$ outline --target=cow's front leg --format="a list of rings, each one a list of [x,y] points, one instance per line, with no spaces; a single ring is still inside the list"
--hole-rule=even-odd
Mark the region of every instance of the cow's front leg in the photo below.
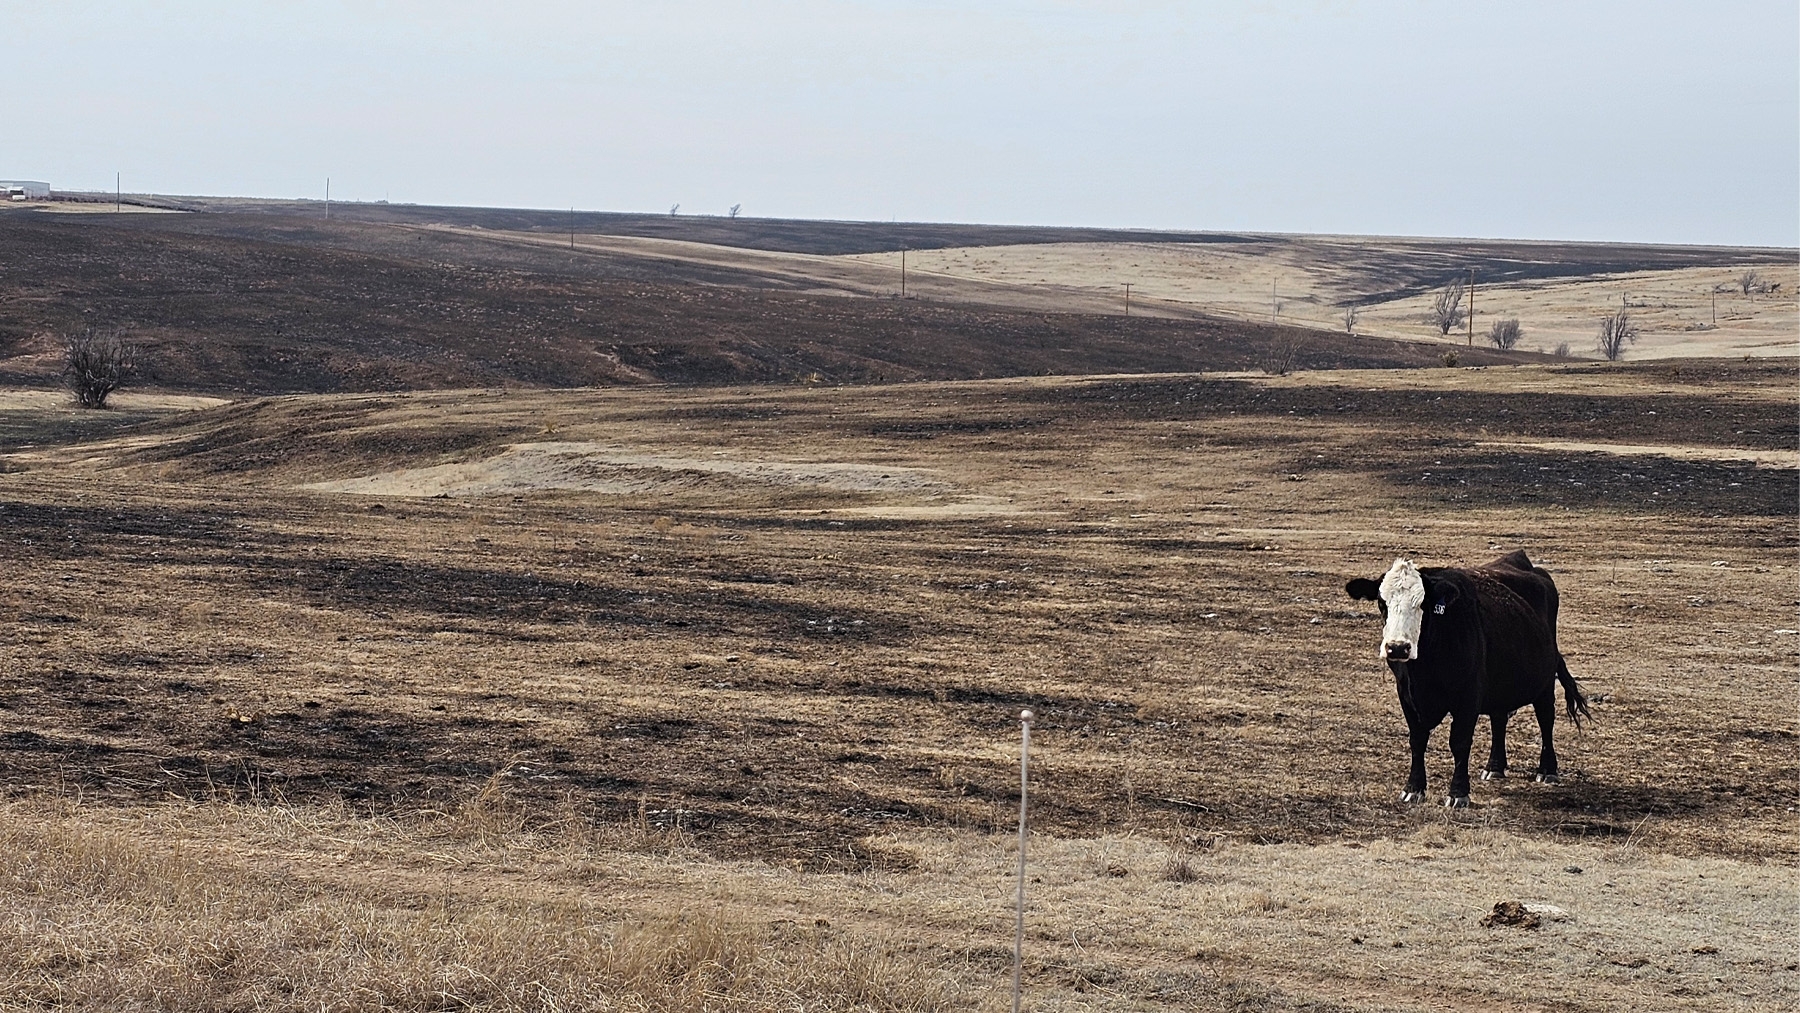
[[[1406,662],[1400,661],[1388,661],[1396,680],[1396,687],[1402,711],[1408,727],[1411,761],[1409,775],[1401,797],[1403,803],[1423,802],[1426,785],[1425,758],[1431,732],[1442,719],[1441,712],[1428,722],[1414,705]]]
[[[1454,760],[1454,767],[1449,794],[1444,803],[1445,807],[1458,808],[1469,806],[1470,789],[1469,762],[1477,714],[1453,714],[1450,732],[1450,745]]]
[[[1507,765],[1505,740],[1507,723],[1510,715],[1503,713],[1490,716],[1492,739],[1489,758],[1481,776],[1481,780],[1497,780],[1506,778]]]
[[[1403,712],[1408,723],[1411,764],[1408,778],[1401,797],[1402,802],[1410,803],[1423,801],[1426,787],[1425,759],[1431,733],[1441,719],[1441,714],[1429,722],[1403,699]]]
[[[1423,801],[1426,784],[1425,759],[1432,728],[1421,722],[1409,722],[1409,735],[1411,754],[1411,764],[1408,778],[1400,800],[1410,803]]]

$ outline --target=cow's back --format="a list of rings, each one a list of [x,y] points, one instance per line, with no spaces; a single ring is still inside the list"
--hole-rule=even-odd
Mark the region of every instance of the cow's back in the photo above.
[[[1559,607],[1559,595],[1553,580],[1548,572],[1532,564],[1524,550],[1516,550],[1468,572],[1483,574],[1501,584],[1530,605],[1547,628],[1552,648],[1556,647],[1556,629]]]

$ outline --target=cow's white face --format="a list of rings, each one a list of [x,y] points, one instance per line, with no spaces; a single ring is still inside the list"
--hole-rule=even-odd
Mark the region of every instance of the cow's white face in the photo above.
[[[1380,597],[1385,606],[1385,620],[1380,655],[1385,660],[1408,661],[1417,659],[1419,639],[1422,627],[1426,594],[1424,582],[1417,568],[1410,560],[1397,559],[1380,582]]]

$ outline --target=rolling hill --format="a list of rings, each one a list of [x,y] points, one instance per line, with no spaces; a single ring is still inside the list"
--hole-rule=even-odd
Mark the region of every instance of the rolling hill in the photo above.
[[[707,383],[782,381],[871,382],[1038,374],[1423,366],[1440,364],[1441,349],[1405,341],[1347,336],[1199,316],[1157,318],[822,293],[817,284],[777,272],[610,251],[571,250],[441,228],[401,228],[377,223],[221,212],[177,215],[6,215],[0,232],[0,381],[40,386],[56,378],[56,334],[87,326],[124,326],[144,348],[141,381],[169,389],[240,393],[367,391],[516,384],[557,387],[646,382]],[[1463,364],[1529,361],[1533,356],[1476,349],[1461,352]]]
[[[1769,354],[1792,342],[1794,251],[1610,244],[1266,235],[914,223],[871,223],[348,204],[269,200],[133,197],[136,214],[97,213],[106,204],[76,199],[0,212],[0,381],[33,387],[55,382],[57,335],[88,326],[128,328],[144,351],[139,381],[168,389],[240,394],[390,390],[514,384],[557,387],[636,383],[875,382],[1024,375],[1400,367],[1533,361],[1532,353],[1448,346],[1420,318],[1427,291],[1472,269],[1481,283],[1475,328],[1503,313],[1526,317],[1527,348],[1586,350],[1594,317],[1634,297],[1652,354]],[[1697,301],[1744,269],[1761,269],[1777,296],[1727,301],[1725,324],[1700,322]],[[1354,305],[1364,317],[1357,336],[1344,333],[1343,310]],[[899,249],[913,250],[910,276],[902,283]],[[1137,287],[1126,316],[1124,284]]]

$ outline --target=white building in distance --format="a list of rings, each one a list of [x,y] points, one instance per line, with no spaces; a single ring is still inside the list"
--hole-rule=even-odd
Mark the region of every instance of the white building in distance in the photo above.
[[[10,201],[48,200],[51,195],[50,185],[42,182],[13,180],[11,181],[0,181],[0,192],[4,193]]]

